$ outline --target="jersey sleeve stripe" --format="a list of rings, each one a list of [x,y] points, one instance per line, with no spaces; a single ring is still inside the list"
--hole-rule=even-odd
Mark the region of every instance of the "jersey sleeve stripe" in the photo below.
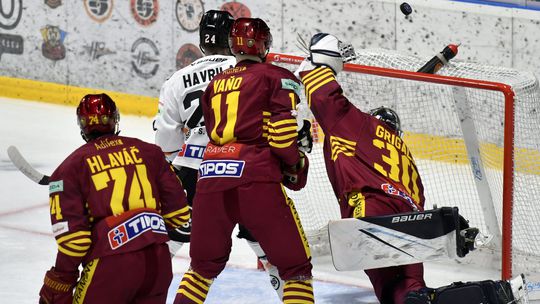
[[[294,141],[290,141],[285,143],[279,144],[271,141],[270,140],[269,145],[276,148],[286,148],[292,145]]]
[[[273,141],[284,141],[290,139],[298,137],[296,133],[292,133],[290,134],[282,135],[280,136],[272,135],[270,139]]]
[[[270,133],[275,134],[285,133],[292,132],[296,132],[296,126],[290,126],[286,127],[276,128],[271,128],[269,129]]]
[[[269,125],[274,128],[280,126],[287,124],[295,124],[297,123],[296,119],[282,119],[284,120],[280,120],[273,122],[269,122]]]
[[[73,238],[77,238],[83,236],[89,236],[91,235],[91,231],[76,231],[78,232],[71,233],[57,239],[57,243],[62,243],[68,240]]]
[[[319,75],[327,72],[331,72],[330,68],[316,68],[302,77],[302,83],[303,81],[305,85],[306,82],[312,81],[311,80]]]
[[[86,255],[87,253],[87,251],[81,252],[77,252],[69,250],[61,246],[58,246],[58,250],[63,253],[69,256],[76,257],[82,257]]]
[[[72,243],[65,243],[64,245],[74,250],[81,251],[88,251],[91,245],[91,243],[86,243],[88,244],[83,246]]]
[[[164,219],[168,219],[180,216],[184,216],[184,214],[189,214],[189,208],[190,207],[186,206],[185,207],[175,211],[168,213],[163,216]]]
[[[318,77],[313,79],[312,81],[305,82],[305,91],[309,91],[313,88],[311,87],[317,86],[318,83],[327,79],[331,79],[334,80],[335,78],[332,72],[329,71],[329,72],[324,73]]]

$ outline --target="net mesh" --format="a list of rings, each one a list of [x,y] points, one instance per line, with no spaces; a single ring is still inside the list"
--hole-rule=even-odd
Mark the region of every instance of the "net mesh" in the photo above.
[[[361,73],[343,71],[337,78],[349,100],[364,112],[384,104],[396,110],[400,117],[405,140],[415,158],[425,188],[426,210],[436,206],[457,206],[464,217],[486,234],[499,235],[502,230],[503,164],[505,99],[501,92],[377,76]],[[441,75],[503,83],[511,86],[515,94],[514,171],[513,179],[512,252],[513,272],[540,273],[540,235],[536,232],[540,227],[540,210],[537,206],[537,199],[540,195],[540,133],[536,129],[540,124],[540,90],[534,74],[500,67],[486,66],[455,60],[437,72]],[[298,192],[288,192],[295,202],[314,255],[329,254],[326,227],[329,220],[340,218],[337,202],[326,174],[322,151],[322,139],[324,135],[314,120],[312,128],[315,143],[310,158],[310,171],[306,188]],[[417,71],[427,60],[387,50],[363,50],[357,53],[355,64],[411,71]],[[472,118],[480,159],[470,163],[462,129],[464,115]],[[500,259],[500,243],[492,243],[488,249]],[[456,95],[462,93],[466,98],[465,104],[460,105],[456,100]],[[278,63],[294,72],[298,65]],[[482,186],[474,178],[485,180]],[[481,200],[486,201],[488,197],[489,205],[482,205]],[[489,263],[489,267],[496,267],[501,265]]]

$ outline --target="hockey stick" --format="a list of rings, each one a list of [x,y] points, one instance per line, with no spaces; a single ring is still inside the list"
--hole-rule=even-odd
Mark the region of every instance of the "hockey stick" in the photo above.
[[[30,165],[15,146],[9,146],[7,150],[8,156],[17,169],[30,179],[35,182],[41,185],[48,185],[50,176],[44,174],[39,172],[31,165]]]

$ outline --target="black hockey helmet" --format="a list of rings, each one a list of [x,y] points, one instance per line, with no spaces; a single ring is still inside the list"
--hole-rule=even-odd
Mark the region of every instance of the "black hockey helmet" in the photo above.
[[[199,25],[200,43],[200,49],[204,52],[206,47],[229,48],[228,38],[231,27],[234,21],[233,17],[228,11],[213,10],[209,10],[202,17]]]
[[[369,114],[381,121],[384,122],[387,127],[396,132],[397,135],[401,137],[402,133],[400,119],[397,113],[392,109],[388,107],[382,106],[377,108],[376,108],[369,111]]]

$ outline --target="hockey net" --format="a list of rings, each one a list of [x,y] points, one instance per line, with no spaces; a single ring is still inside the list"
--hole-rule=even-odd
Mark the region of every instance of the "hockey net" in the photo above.
[[[486,66],[455,60],[444,67],[435,75],[415,73],[427,60],[387,50],[364,50],[357,53],[357,59],[346,65],[344,71],[337,76],[347,98],[363,111],[383,105],[390,106],[399,113],[405,140],[415,158],[425,189],[426,209],[444,206],[458,206],[461,214],[484,233],[494,237],[482,254],[471,253],[468,261],[486,267],[500,267],[502,278],[507,279],[514,273],[540,274],[540,211],[538,199],[540,195],[540,93],[538,82],[533,74],[500,67]],[[314,255],[330,254],[326,226],[329,220],[340,218],[338,205],[327,177],[322,152],[323,133],[311,116],[315,143],[310,158],[310,170],[307,187],[300,192],[288,192],[295,202]],[[294,71],[303,57],[270,53],[267,60]]]

